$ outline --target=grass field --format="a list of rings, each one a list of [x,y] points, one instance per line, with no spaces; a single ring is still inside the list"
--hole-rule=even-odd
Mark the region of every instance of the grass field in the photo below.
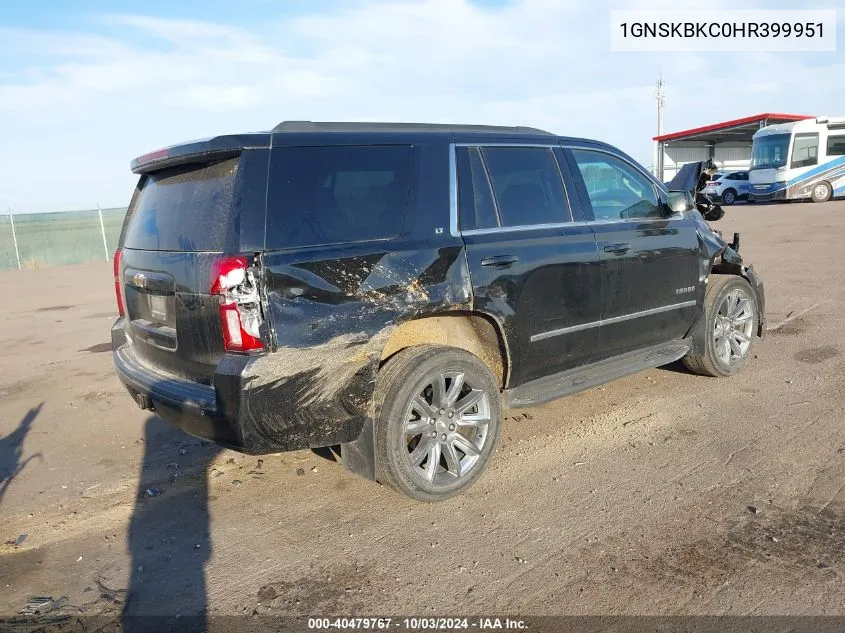
[[[98,211],[94,210],[14,215],[14,224],[22,268],[39,268],[102,261],[106,260],[106,246],[110,257],[116,248],[126,210],[122,208],[102,209],[106,242],[104,246]],[[16,269],[17,265],[10,216],[0,216],[0,269]]]

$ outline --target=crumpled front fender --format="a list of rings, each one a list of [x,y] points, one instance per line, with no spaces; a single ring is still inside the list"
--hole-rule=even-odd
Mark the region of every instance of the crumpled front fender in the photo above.
[[[708,226],[702,217],[699,222],[698,233],[701,252],[701,271],[700,280],[702,287],[706,289],[706,282],[711,274],[733,274],[744,278],[750,285],[758,306],[757,336],[763,339],[766,334],[765,299],[765,292],[763,280],[750,264],[746,264],[740,254],[729,245]],[[706,342],[706,329],[703,325],[704,316],[703,311],[690,330],[687,336],[692,340],[692,348],[690,354],[699,355],[704,353]]]

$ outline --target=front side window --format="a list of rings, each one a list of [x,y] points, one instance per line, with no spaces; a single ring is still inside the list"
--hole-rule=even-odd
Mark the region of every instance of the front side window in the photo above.
[[[571,214],[566,199],[560,172],[553,152],[550,148],[528,147],[494,147],[482,149],[482,153],[486,164],[496,201],[502,227],[510,227],[571,222]]]
[[[807,133],[803,134],[796,134],[794,140],[791,161],[791,168],[811,166],[818,164],[818,146],[819,138],[818,133]]]
[[[832,135],[828,137],[827,144],[827,156],[838,156],[845,155],[845,135]]]
[[[400,231],[404,218],[411,173],[412,147],[405,145],[377,145],[373,146],[340,146],[286,147],[274,149],[270,167],[266,236],[267,248],[273,249],[365,241],[395,237]]]
[[[594,219],[598,221],[616,220],[634,218],[656,218],[665,216],[651,181],[627,162],[605,153],[587,150],[573,150],[572,152],[581,173],[593,211]]]

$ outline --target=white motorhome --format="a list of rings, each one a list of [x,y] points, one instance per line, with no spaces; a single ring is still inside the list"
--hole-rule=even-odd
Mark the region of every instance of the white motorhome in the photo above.
[[[845,118],[817,117],[794,122],[772,125],[760,129],[753,135],[752,154],[749,174],[750,192],[749,200],[787,200],[810,199],[816,202],[824,202],[833,196],[845,194]]]

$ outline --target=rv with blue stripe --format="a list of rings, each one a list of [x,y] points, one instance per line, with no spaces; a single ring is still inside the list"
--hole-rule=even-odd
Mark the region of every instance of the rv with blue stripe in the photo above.
[[[837,195],[845,195],[845,118],[818,117],[763,127],[754,134],[752,148],[752,158],[749,172],[750,200],[812,200],[816,202],[823,202]]]

